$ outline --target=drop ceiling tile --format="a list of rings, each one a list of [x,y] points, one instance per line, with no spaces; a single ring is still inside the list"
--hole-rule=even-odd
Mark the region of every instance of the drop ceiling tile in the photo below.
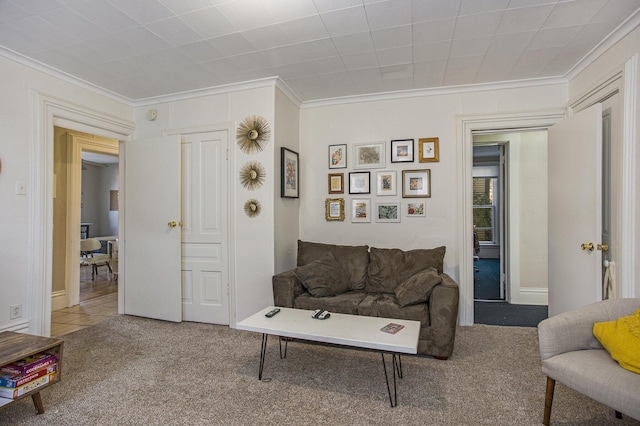
[[[40,15],[39,17],[57,29],[73,36],[76,41],[84,40],[99,36],[105,35],[108,33],[91,22],[72,11],[66,8],[59,8]]]
[[[233,33],[210,39],[208,39],[208,42],[225,56],[231,56],[248,53],[256,50],[254,46],[240,33]]]
[[[384,81],[380,79],[375,81],[359,80],[354,80],[354,86],[358,92],[358,94],[367,94],[372,93],[370,94],[380,93],[385,91],[385,86]]]
[[[313,1],[314,0],[279,0],[271,3],[269,9],[271,13],[277,22],[284,22],[319,14]]]
[[[203,38],[211,38],[236,32],[239,30],[215,7],[209,7],[196,11],[187,13],[180,15],[180,19],[188,25]]]
[[[534,49],[527,49],[521,54],[513,68],[519,68],[534,67],[538,68],[542,67],[542,69],[557,55],[563,50],[563,48],[557,47],[548,47],[550,48]]]
[[[268,3],[261,0],[235,0],[226,3],[222,3],[216,6],[233,25],[241,31],[243,31],[277,23],[277,21],[270,12],[270,8],[268,7]]]
[[[136,27],[111,34],[115,37],[132,45],[141,53],[147,53],[171,48],[171,46],[162,40],[150,31],[143,27]]]
[[[491,12],[482,14],[462,16],[458,17],[456,27],[454,33],[454,39],[468,39],[476,37],[493,35],[498,27],[504,12]]]
[[[9,2],[0,2],[0,23],[5,23],[14,21],[20,19],[25,18],[31,14],[20,7]]]
[[[378,67],[374,67],[372,68],[354,70],[350,70],[349,73],[351,77],[354,82],[362,81],[371,82],[382,82],[382,73]]]
[[[331,87],[335,89],[339,89],[341,91],[353,87],[353,82],[351,81],[351,77],[349,73],[345,71],[335,72],[323,74],[319,74],[320,79],[326,86]]]
[[[450,53],[450,57],[454,58],[458,57],[484,55],[488,49],[491,43],[493,37],[478,37],[471,39],[460,39],[452,41]]]
[[[412,43],[412,25],[405,25],[403,26],[381,29],[370,31],[374,46],[377,50],[403,46],[410,46]]]
[[[103,0],[82,1],[70,0],[67,5],[67,7],[86,19],[92,22],[99,27],[108,32],[120,31],[137,26],[139,24],[134,20],[115,7]]]
[[[358,6],[362,5],[362,0],[313,0],[318,12],[322,13],[351,7]]]
[[[169,9],[157,1],[142,1],[120,0],[109,0],[110,4],[114,6],[139,23],[144,24],[168,18],[174,16],[174,13]]]
[[[227,58],[228,63],[232,66],[242,71],[247,72],[259,70],[265,68],[265,64],[264,53],[256,51],[240,55],[231,56]]]
[[[499,34],[505,34],[537,30],[543,25],[553,9],[553,5],[546,5],[542,6],[506,10],[504,13],[496,33]]]
[[[432,61],[418,62],[413,64],[414,74],[414,82],[418,87],[423,88],[441,86],[443,85],[447,61],[445,60],[436,60]]]
[[[483,60],[483,56],[471,56],[455,58],[449,58],[447,65],[447,73],[454,70],[467,69],[474,72],[478,69]]]
[[[402,64],[410,64],[413,60],[413,51],[412,46],[405,46],[403,47],[396,48],[377,50],[376,53],[378,58],[378,62],[381,67],[386,66]]]
[[[525,7],[536,6],[548,4],[554,4],[558,2],[558,0],[511,0],[508,6],[509,9]]]
[[[157,36],[162,40],[172,46],[178,46],[195,42],[200,40],[203,38],[192,29],[187,24],[177,17],[174,17],[158,21],[145,25],[146,28]]]
[[[451,40],[455,29],[456,19],[452,18],[437,21],[425,22],[413,24],[413,44],[421,44],[432,43],[440,41]]]
[[[411,24],[412,20],[411,9],[412,5],[411,0],[394,0],[392,1],[382,1],[365,5],[366,14],[370,29],[375,30],[375,29],[400,26]]]
[[[509,56],[517,58],[526,48],[530,48],[531,42],[538,32],[534,31],[526,32],[497,35],[493,37],[490,45],[485,55],[486,56],[493,58],[504,56]]]
[[[90,61],[98,64],[124,58],[135,56],[141,54],[134,46],[127,42],[110,35],[95,38],[89,41],[81,42],[75,44],[71,46],[66,50],[73,56],[79,58],[90,58]]]
[[[579,44],[589,44],[593,46],[597,45],[611,33],[617,26],[617,22],[613,21],[603,21],[605,22],[592,23],[585,25],[576,36]],[[568,44],[568,47],[575,43],[572,39]]]
[[[385,66],[381,66],[380,69],[382,76],[383,80],[403,79],[409,79],[413,80],[413,64],[398,64],[400,65]]]
[[[467,15],[483,13],[502,10],[506,8],[509,4],[509,0],[462,0],[460,6],[459,12],[460,16]]]
[[[300,43],[318,39],[328,38],[329,34],[324,25],[319,15],[310,16],[278,24],[291,43]]]
[[[193,60],[198,63],[219,59],[225,56],[214,47],[210,43],[206,41],[199,41],[197,42],[188,44],[181,46],[181,50],[185,55]]]
[[[336,37],[344,35],[369,31],[368,23],[364,8],[363,6],[358,6],[325,13],[321,13],[321,17],[331,37]]]
[[[14,5],[25,11],[29,14],[41,14],[46,13],[59,8],[63,7],[63,4],[55,0],[8,0],[9,4],[10,3]],[[7,0],[3,0],[2,4],[7,1]]]
[[[278,24],[257,28],[251,30],[243,31],[242,34],[250,43],[258,49],[268,49],[290,44],[290,40]]]
[[[210,7],[217,2],[209,0],[159,0],[163,5],[178,15]]]
[[[354,54],[364,52],[369,52],[375,50],[371,33],[367,31],[367,32],[358,33],[335,37],[332,40],[337,50],[341,55]]]
[[[375,52],[363,52],[365,53],[360,53],[344,55],[341,55],[343,61],[345,65],[348,70],[353,70],[357,69],[377,67],[378,65],[378,58]]]
[[[628,18],[640,8],[640,0],[610,0],[594,17],[590,22],[598,22],[614,20],[624,20]]]
[[[449,0],[445,1],[433,0],[412,0],[412,19],[413,23],[436,21],[451,18],[455,18],[457,17],[460,5],[460,0]]]
[[[413,45],[413,56],[414,62],[425,62],[430,61],[445,60],[449,57],[452,41],[444,41],[446,42],[441,42],[417,45]]]
[[[12,29],[20,35],[25,37],[30,40],[37,40],[34,46],[35,50],[30,50],[29,53],[37,51],[55,48],[61,45],[69,44],[78,41],[76,37],[60,31],[35,15],[5,24],[8,28]]]
[[[542,48],[564,46],[572,40],[579,32],[584,27],[581,25],[574,26],[571,26],[554,28],[542,29],[536,33],[529,47],[531,49],[538,49]]]
[[[462,85],[471,84],[475,82],[475,77],[477,70],[476,68],[465,67],[461,68],[451,69],[448,65],[446,72],[444,80],[444,86],[455,86]]]
[[[582,0],[573,2],[561,2],[556,4],[552,12],[543,25],[544,28],[552,28],[586,24],[596,16],[596,15],[603,7],[608,0]]]

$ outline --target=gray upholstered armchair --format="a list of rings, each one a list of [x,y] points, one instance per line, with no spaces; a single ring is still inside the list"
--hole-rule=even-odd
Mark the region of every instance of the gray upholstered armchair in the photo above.
[[[547,382],[543,425],[549,425],[555,384],[556,380],[573,389],[597,401],[614,409],[618,418],[622,413],[640,421],[640,375],[622,368],[607,352],[593,334],[593,324],[597,322],[612,321],[624,316],[633,314],[635,310],[640,309],[640,298],[633,299],[618,299],[602,301],[571,311],[560,314],[542,321],[538,326],[540,350],[542,361],[542,370],[547,376]]]

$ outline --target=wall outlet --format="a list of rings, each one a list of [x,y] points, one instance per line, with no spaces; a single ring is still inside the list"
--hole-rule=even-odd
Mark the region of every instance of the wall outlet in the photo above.
[[[20,304],[18,305],[14,305],[10,306],[10,320],[16,319],[21,317],[22,315],[22,305]]]

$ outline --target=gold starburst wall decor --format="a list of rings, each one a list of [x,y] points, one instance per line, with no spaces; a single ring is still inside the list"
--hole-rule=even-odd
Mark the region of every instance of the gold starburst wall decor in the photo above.
[[[259,201],[255,199],[250,199],[245,202],[244,207],[245,214],[250,218],[255,217],[259,215],[261,211],[261,206]]]
[[[245,118],[238,127],[236,131],[236,141],[243,152],[247,154],[251,154],[260,152],[263,150],[270,138],[271,134],[270,126],[266,119],[260,116],[253,115]]]
[[[250,161],[243,165],[240,171],[240,181],[244,188],[249,190],[253,190],[261,187],[265,179],[266,174],[266,170],[264,166],[257,161]]]

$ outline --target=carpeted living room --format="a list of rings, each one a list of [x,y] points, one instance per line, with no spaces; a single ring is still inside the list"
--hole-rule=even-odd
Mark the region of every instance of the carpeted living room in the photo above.
[[[640,272],[636,258],[640,248],[640,116],[640,0],[0,0],[0,219],[0,425],[491,425],[640,426]],[[81,248],[90,236],[89,223],[93,232],[110,238],[106,251],[113,274],[90,278],[87,289],[99,297],[89,302],[79,282],[99,257]],[[104,185],[93,184],[82,164],[87,153],[117,158],[119,166]],[[114,232],[102,232],[98,221],[118,223]],[[475,161],[480,147],[495,153]]]

